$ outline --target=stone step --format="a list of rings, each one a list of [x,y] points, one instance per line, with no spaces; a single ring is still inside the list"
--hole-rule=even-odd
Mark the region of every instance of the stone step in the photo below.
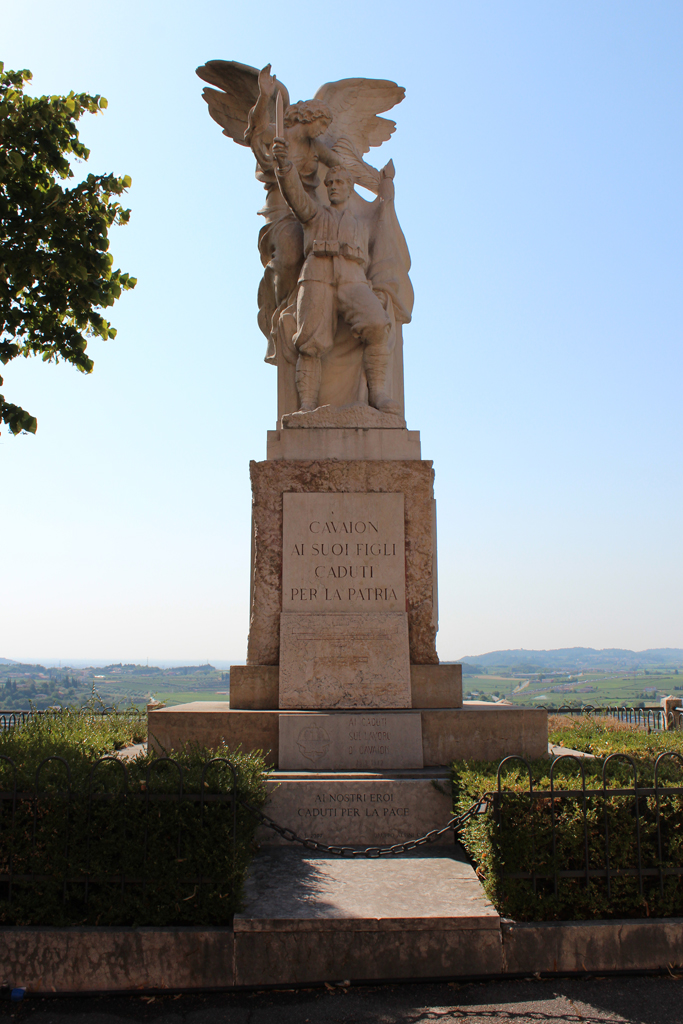
[[[488,901],[467,858],[452,846],[380,860],[331,858],[295,848],[264,847],[253,861],[246,887],[244,912],[235,916],[235,972],[243,985],[261,985],[266,977],[281,985],[328,981],[392,979],[494,973],[500,970],[501,940],[499,915]]]
[[[269,793],[264,812],[282,827],[292,830],[300,837],[331,845],[354,846],[390,846],[418,838],[433,830],[443,828],[452,816],[452,799],[448,771],[418,769],[411,772],[353,773],[272,772],[266,783]],[[261,842],[289,845],[288,841],[263,825],[257,835]],[[438,845],[453,845],[453,835],[449,832],[436,841]]]

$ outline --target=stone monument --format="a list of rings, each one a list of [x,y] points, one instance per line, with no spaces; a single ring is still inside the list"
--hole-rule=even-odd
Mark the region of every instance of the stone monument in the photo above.
[[[408,249],[396,215],[393,162],[377,171],[363,157],[391,137],[396,122],[380,116],[403,99],[404,89],[390,81],[354,78],[323,85],[312,100],[294,103],[269,66],[260,71],[239,63],[215,60],[198,68],[210,114],[237,144],[251,148],[266,195],[257,245],[264,271],[258,290],[258,325],[267,339],[266,360],[278,368],[277,427],[268,433],[266,462],[251,462],[253,505],[250,622],[246,665],[231,668],[230,706],[197,703],[150,713],[150,736],[166,749],[191,741],[263,748],[278,771],[279,787],[273,798],[288,823],[299,830],[314,821],[331,840],[356,829],[357,842],[400,841],[448,819],[448,797],[431,783],[455,757],[493,759],[513,752],[536,757],[548,751],[545,711],[462,705],[461,666],[440,664],[435,645],[437,629],[436,523],[432,463],[421,458],[419,432],[406,429],[403,386],[403,326],[410,322],[413,302]],[[369,202],[356,191],[357,184],[376,196]]]

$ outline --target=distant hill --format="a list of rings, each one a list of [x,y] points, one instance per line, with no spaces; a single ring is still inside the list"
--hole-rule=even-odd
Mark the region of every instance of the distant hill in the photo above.
[[[548,650],[529,650],[521,649],[496,651],[477,656],[465,656],[459,660],[464,664],[486,670],[494,668],[533,673],[545,670],[572,672],[586,670],[622,670],[631,671],[641,668],[673,668],[683,666],[683,649],[677,648],[650,649],[638,652],[625,649],[597,649],[576,647],[571,648]]]

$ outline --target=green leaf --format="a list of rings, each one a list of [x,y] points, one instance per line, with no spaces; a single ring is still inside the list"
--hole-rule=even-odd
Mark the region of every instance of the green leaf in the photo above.
[[[85,160],[90,154],[79,138],[76,122],[86,113],[107,109],[106,99],[84,93],[33,97],[23,95],[24,83],[32,77],[29,71],[6,71],[0,63],[0,143],[5,159],[0,159],[0,236],[3,251],[0,260],[0,364],[21,356],[37,356],[48,362],[66,361],[87,374],[94,365],[85,352],[88,337],[115,337],[115,331],[99,311],[113,304],[124,289],[132,288],[136,280],[112,270],[108,233],[113,224],[125,224],[130,214],[114,199],[132,184],[129,176],[91,174],[70,189],[59,182],[74,177],[71,165],[73,157]],[[36,432],[36,418],[0,398],[0,417],[12,432]]]

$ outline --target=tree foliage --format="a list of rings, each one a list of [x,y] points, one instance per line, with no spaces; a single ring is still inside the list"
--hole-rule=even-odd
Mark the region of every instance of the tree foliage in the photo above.
[[[24,83],[32,78],[30,71],[6,71],[0,62],[0,361],[3,365],[20,356],[40,355],[45,362],[67,361],[86,374],[92,371],[93,361],[86,353],[88,337],[113,338],[117,332],[97,310],[112,305],[124,290],[134,288],[136,280],[120,270],[112,270],[108,231],[113,224],[127,224],[131,213],[116,200],[131,184],[131,178],[91,174],[72,188],[59,183],[74,176],[70,160],[87,160],[90,152],[79,139],[77,123],[84,112],[97,113],[108,105],[104,97],[71,93],[67,96],[24,96]],[[12,433],[37,430],[36,418],[0,396],[0,422],[6,423]]]

